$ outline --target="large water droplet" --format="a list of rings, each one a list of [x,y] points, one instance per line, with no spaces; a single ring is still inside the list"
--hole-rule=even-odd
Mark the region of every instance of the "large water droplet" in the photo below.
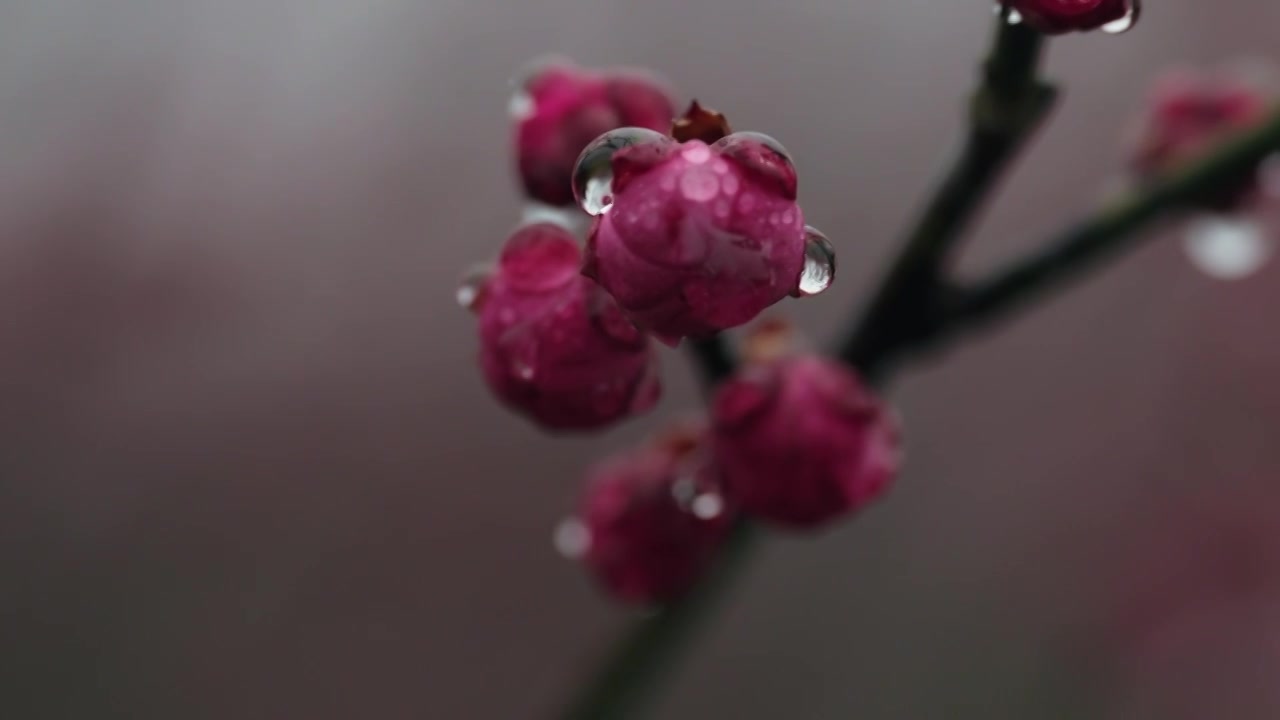
[[[493,269],[488,265],[477,265],[470,268],[464,273],[456,292],[456,300],[461,308],[471,311],[477,311],[482,308],[486,287]]]
[[[1185,230],[1185,248],[1193,264],[1209,276],[1224,280],[1238,280],[1253,274],[1263,267],[1274,251],[1274,244],[1267,235],[1261,223],[1254,219],[1223,216],[1207,215],[1191,221]]]
[[[559,523],[556,527],[553,534],[553,545],[557,552],[568,559],[579,559],[586,553],[590,546],[590,531],[578,518],[567,518]]]
[[[786,197],[794,199],[796,194],[797,176],[793,160],[790,154],[780,142],[770,136],[756,132],[738,132],[725,137],[715,144],[723,157],[731,159],[747,171],[776,185]]]
[[[1141,11],[1141,4],[1140,0],[1132,0],[1126,13],[1123,17],[1102,26],[1101,30],[1106,33],[1113,34],[1120,34],[1131,30],[1136,24]]]
[[[834,279],[836,267],[836,259],[834,247],[825,235],[811,226],[805,226],[805,255],[804,266],[800,276],[797,292],[798,296],[810,296],[820,294],[830,287]]]
[[[578,158],[573,177],[573,191],[580,206],[588,215],[599,216],[608,211],[613,203],[613,157],[618,151],[632,146],[655,143],[670,142],[668,137],[652,130],[641,128],[622,128],[604,134],[587,146]]]

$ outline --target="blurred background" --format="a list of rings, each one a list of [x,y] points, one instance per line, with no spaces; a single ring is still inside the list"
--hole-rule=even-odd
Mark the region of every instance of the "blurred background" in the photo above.
[[[839,248],[842,276],[827,295],[777,308],[820,342],[834,335],[866,292],[952,146],[992,17],[985,2],[800,0],[745,4],[723,0],[253,0],[0,0],[0,714],[10,719],[545,718],[626,618],[551,548],[551,528],[572,508],[583,468],[700,402],[683,356],[665,356],[666,399],[650,417],[597,437],[550,438],[494,403],[474,367],[475,323],[452,299],[461,268],[491,255],[520,216],[509,151],[508,80],[528,58],[553,50],[590,65],[649,65],[745,127],[778,136],[799,160],[803,207]],[[1280,718],[1280,384],[1280,336],[1269,309],[1280,303],[1280,266],[1225,284],[1194,269],[1170,230],[1075,290],[903,377],[894,394],[909,433],[909,467],[889,500],[832,533],[771,541],[658,708],[659,718]],[[1280,5],[1270,0],[1149,0],[1141,25],[1127,36],[1081,35],[1054,42],[1048,67],[1067,89],[1064,106],[1015,172],[971,243],[965,271],[988,270],[1093,206],[1117,176],[1126,128],[1151,80],[1171,64],[1213,65],[1245,56],[1279,59]]]

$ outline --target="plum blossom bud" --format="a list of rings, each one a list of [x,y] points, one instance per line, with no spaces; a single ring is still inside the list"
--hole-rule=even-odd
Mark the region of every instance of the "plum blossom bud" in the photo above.
[[[744,324],[784,297],[816,294],[830,286],[834,273],[834,252],[828,239],[807,225],[796,202],[797,176],[788,154],[775,140],[756,133],[732,133],[710,144],[696,138],[682,143],[656,133],[626,129],[604,135],[584,152],[575,175],[575,189],[585,210],[597,217],[590,234],[584,273],[598,281],[637,324],[668,344],[677,344],[682,337],[703,337]]]
[[[1168,74],[1157,83],[1136,126],[1130,158],[1130,174],[1139,185],[1158,180],[1212,153],[1217,147],[1266,120],[1278,98],[1272,66],[1250,63],[1207,74],[1184,70]],[[1259,162],[1231,181],[1221,183],[1209,193],[1193,199],[1198,212],[1182,225],[1183,245],[1192,264],[1211,277],[1224,280],[1244,279],[1263,268],[1274,252],[1279,207],[1276,183],[1275,158]]]
[[[506,243],[496,268],[483,278],[475,276],[458,296],[480,312],[481,367],[490,389],[505,403],[548,429],[597,429],[652,407],[660,394],[656,356],[649,341],[621,312],[614,301],[592,281],[580,275],[581,252],[571,232],[548,222],[521,227]]]
[[[645,604],[673,600],[695,583],[707,567],[732,526],[733,516],[711,484],[711,471],[702,452],[700,434],[654,442],[603,461],[589,472],[578,521],[584,542],[580,557],[599,583],[608,593],[626,602]]]
[[[559,60],[546,63],[528,73],[512,102],[512,111],[516,124],[516,148],[519,174],[526,194],[531,199],[553,206],[570,206],[574,202],[571,180],[576,160],[584,147],[601,134],[617,128],[629,126],[664,130],[669,127],[675,112],[670,93],[662,82],[643,71],[624,69],[597,72],[577,67],[566,61]]]
[[[1075,31],[1090,31],[1100,29],[1105,32],[1118,33],[1126,31],[1136,23],[1141,10],[1140,0],[1005,0],[1004,6],[1011,11],[1010,21],[1024,21],[1040,31],[1049,34],[1060,34]]]
[[[719,468],[726,497],[748,515],[785,527],[810,528],[822,525],[860,509],[883,493],[896,475],[900,462],[898,426],[894,417],[864,385],[853,371],[833,360],[816,356],[798,356],[748,368],[719,388],[711,408],[714,457]]]
[[[1218,145],[1264,121],[1276,103],[1275,93],[1269,86],[1246,75],[1226,72],[1206,74],[1183,70],[1164,76],[1153,89],[1137,130],[1131,161],[1132,172],[1140,182],[1156,179],[1186,164],[1200,159]],[[1257,188],[1258,173],[1254,172],[1223,188],[1211,198],[1205,199],[1205,205],[1224,211],[1245,201]]]

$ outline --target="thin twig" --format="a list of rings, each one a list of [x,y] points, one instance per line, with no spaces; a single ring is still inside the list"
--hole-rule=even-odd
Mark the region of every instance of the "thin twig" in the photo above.
[[[899,350],[937,335],[949,289],[942,277],[961,237],[1011,162],[1051,109],[1057,92],[1037,77],[1036,69],[1043,51],[1044,37],[1028,27],[1000,22],[991,56],[984,66],[983,81],[972,99],[969,126],[962,150],[932,197],[859,322],[840,348],[839,356],[871,378],[880,375]]]
[[[1270,120],[1225,146],[1220,151],[1140,193],[1122,198],[1094,218],[1080,224],[1046,243],[1042,248],[995,275],[955,294],[955,303],[945,322],[954,329],[971,329],[983,326],[1020,307],[1024,307],[1041,295],[1080,277],[1100,263],[1134,246],[1143,238],[1142,231],[1155,221],[1176,212],[1193,208],[1196,201],[1254,170],[1261,159],[1280,151],[1280,111]]]

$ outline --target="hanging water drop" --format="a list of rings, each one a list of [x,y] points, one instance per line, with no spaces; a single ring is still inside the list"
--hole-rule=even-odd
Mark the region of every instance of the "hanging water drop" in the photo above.
[[[696,497],[693,501],[690,508],[693,514],[698,518],[702,520],[712,520],[720,516],[724,510],[724,501],[718,494],[710,493],[705,493]]]
[[[1101,27],[1102,31],[1109,34],[1120,34],[1129,31],[1135,26],[1141,11],[1141,4],[1140,0],[1132,0],[1124,16]]]
[[[805,253],[804,266],[800,276],[797,296],[812,296],[822,293],[830,287],[834,279],[836,267],[836,259],[834,247],[825,235],[811,226],[805,226]]]
[[[556,527],[553,534],[553,546],[559,554],[568,559],[578,559],[585,555],[590,545],[590,533],[587,527],[578,518],[567,518],[559,523]]]
[[[1262,225],[1256,219],[1207,215],[1188,223],[1185,233],[1185,249],[1192,263],[1199,269],[1214,278],[1224,280],[1238,280],[1253,274],[1263,267],[1274,251],[1273,242],[1267,236]]]
[[[574,195],[580,206],[588,215],[598,216],[607,212],[613,204],[613,157],[620,150],[633,146],[671,141],[668,137],[652,130],[641,128],[621,128],[602,135],[586,147],[578,158],[572,181]]]
[[[492,271],[488,265],[477,265],[468,270],[464,275],[457,288],[455,297],[459,306],[466,310],[477,311],[481,308],[484,299],[485,289]]]

